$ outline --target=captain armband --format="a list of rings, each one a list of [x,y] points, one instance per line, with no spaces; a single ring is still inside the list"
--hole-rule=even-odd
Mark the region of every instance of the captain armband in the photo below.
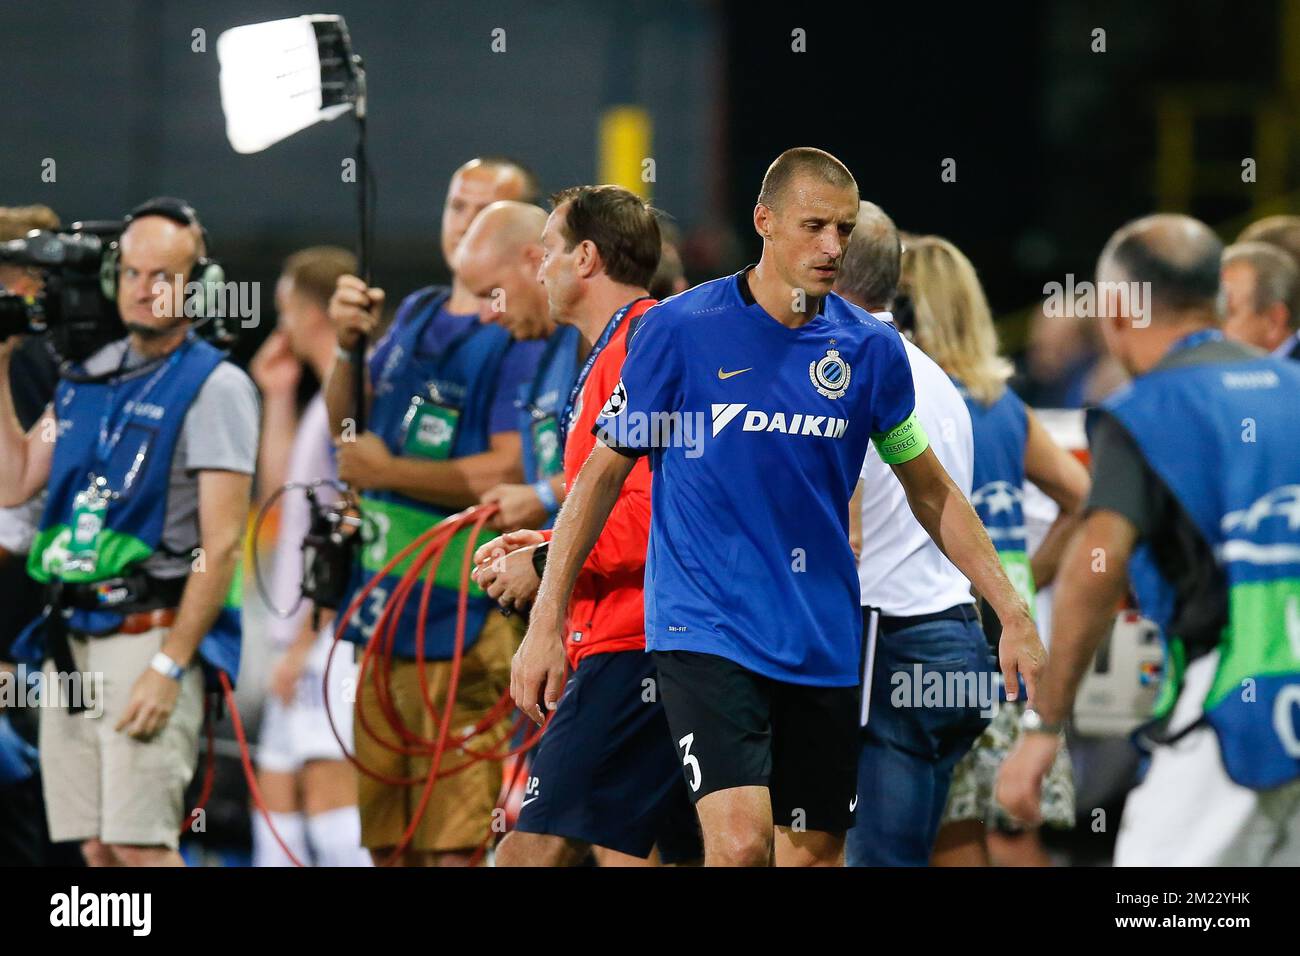
[[[877,433],[872,435],[872,440],[883,462],[892,465],[905,463],[921,455],[929,446],[928,438],[914,410],[907,419],[886,433]]]

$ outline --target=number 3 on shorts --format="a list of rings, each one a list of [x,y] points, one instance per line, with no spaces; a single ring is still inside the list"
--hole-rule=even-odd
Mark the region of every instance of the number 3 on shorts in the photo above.
[[[694,739],[694,733],[689,733],[679,740],[679,746],[683,751],[683,767],[691,769],[691,778],[688,784],[693,792],[698,792],[702,781],[701,769],[698,759],[689,752]]]

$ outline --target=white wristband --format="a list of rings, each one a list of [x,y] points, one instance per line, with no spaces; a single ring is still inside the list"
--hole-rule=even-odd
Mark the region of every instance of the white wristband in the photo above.
[[[176,681],[180,681],[184,674],[184,668],[163,652],[159,651],[153,657],[150,663],[151,668],[161,674]]]
[[[340,344],[336,344],[335,354],[338,359],[350,363],[352,360],[352,355],[351,351],[346,349]]]

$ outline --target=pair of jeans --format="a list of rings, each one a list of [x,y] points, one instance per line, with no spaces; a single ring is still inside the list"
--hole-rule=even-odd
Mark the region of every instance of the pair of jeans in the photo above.
[[[855,826],[847,833],[846,866],[927,866],[946,803],[953,770],[990,721],[997,702],[997,665],[971,605],[960,605],[962,619],[935,620],[894,629],[886,617],[883,626],[873,621],[874,609],[864,608],[864,631],[868,644],[864,660],[872,669],[864,675],[863,713]]]

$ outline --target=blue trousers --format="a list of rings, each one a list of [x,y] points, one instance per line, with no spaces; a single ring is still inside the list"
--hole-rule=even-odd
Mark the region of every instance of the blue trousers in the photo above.
[[[963,619],[944,619],[897,627],[904,619],[877,619],[875,609],[864,608],[864,630],[868,645],[864,659],[872,668],[864,677],[864,725],[862,730],[855,826],[847,832],[846,861],[847,866],[927,866],[946,803],[954,768],[989,723],[998,688],[992,679],[997,670],[996,661],[974,614],[973,605],[961,605]]]

